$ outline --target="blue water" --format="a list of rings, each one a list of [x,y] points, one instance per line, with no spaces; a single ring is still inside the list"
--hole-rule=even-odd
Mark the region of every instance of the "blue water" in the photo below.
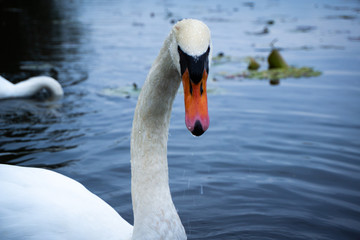
[[[309,66],[322,71],[322,75],[316,78],[282,79],[279,85],[270,85],[268,80],[228,79],[221,77],[220,72],[235,73],[246,69],[244,61],[235,61],[211,67],[208,81],[210,129],[200,138],[192,137],[185,127],[183,97],[180,92],[174,103],[168,146],[170,184],[173,200],[190,239],[360,239],[360,13],[360,2],[355,0],[301,1],[270,0],[258,2],[240,1],[158,1],[151,3],[144,1],[38,1],[37,7],[21,2],[2,6],[0,21],[13,23],[2,26],[6,34],[1,43],[2,52],[6,53],[7,60],[1,60],[0,73],[15,82],[32,75],[45,74],[55,76],[64,87],[65,97],[58,102],[41,102],[34,100],[6,100],[0,102],[0,159],[2,163],[49,168],[75,179],[113,206],[127,220],[133,223],[130,189],[130,135],[133,113],[137,99],[136,91],[131,91],[132,84],[142,85],[149,69],[171,27],[171,22],[186,17],[200,18],[211,28],[214,54],[221,52],[238,60],[250,56],[266,58],[270,50],[270,43],[277,39],[275,45],[289,64],[296,66]],[[260,34],[266,25],[270,31],[266,34]],[[15,42],[15,48],[3,42]],[[274,25],[267,25],[267,20],[274,20]]]

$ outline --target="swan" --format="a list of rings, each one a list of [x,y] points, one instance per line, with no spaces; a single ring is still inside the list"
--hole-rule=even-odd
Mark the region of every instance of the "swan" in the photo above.
[[[17,98],[30,98],[36,96],[42,89],[46,89],[50,94],[49,100],[55,100],[63,96],[63,90],[60,84],[56,80],[52,78],[47,76],[43,76],[33,77],[18,83],[14,84],[9,81],[1,76],[0,77],[0,99]]]
[[[1,239],[47,239],[81,239],[154,240],[182,240],[187,238],[185,231],[171,197],[168,178],[167,147],[168,133],[172,104],[181,82],[184,88],[185,122],[187,128],[194,136],[201,136],[209,128],[209,120],[207,103],[206,84],[212,52],[212,48],[209,29],[202,21],[191,19],[184,19],[173,26],[148,74],[142,89],[135,109],[131,137],[131,189],[134,220],[133,226],[126,221],[110,206],[79,183],[67,177],[49,170],[35,168],[6,165],[0,165],[0,233]]]

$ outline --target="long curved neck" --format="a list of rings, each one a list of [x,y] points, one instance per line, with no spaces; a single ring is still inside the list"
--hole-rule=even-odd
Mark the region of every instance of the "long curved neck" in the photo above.
[[[32,97],[38,93],[42,89],[47,89],[50,93],[51,99],[55,99],[63,95],[63,91],[60,85],[57,81],[52,78],[44,76],[39,77],[34,77],[16,84],[12,84],[12,83],[3,78],[0,79],[0,86],[4,86],[0,91],[0,98],[27,98]]]
[[[132,194],[132,198],[134,215],[134,224],[133,239],[186,239],[185,232],[175,208],[171,197],[168,180],[167,147],[168,133],[172,104],[181,81],[180,76],[172,62],[169,49],[171,34],[165,42],[148,75],[141,92],[135,109],[131,141]]]

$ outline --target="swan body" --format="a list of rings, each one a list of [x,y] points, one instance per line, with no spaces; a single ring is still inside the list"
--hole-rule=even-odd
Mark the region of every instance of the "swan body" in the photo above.
[[[167,149],[168,131],[173,100],[182,81],[184,86],[185,120],[186,125],[192,134],[199,136],[208,128],[209,122],[207,111],[206,84],[211,55],[211,48],[210,31],[205,24],[197,20],[186,19],[176,23],[165,42],[152,66],[139,96],[134,116],[131,138],[131,188],[134,219],[134,227],[126,222],[117,212],[101,199],[90,192],[81,184],[65,176],[48,170],[14,166],[0,165],[0,236],[4,239],[69,239],[168,240],[183,240],[187,239],[185,231],[171,197],[168,176]]]
[[[38,240],[77,239],[81,240],[94,239],[131,239],[132,230],[132,226],[119,216],[115,210],[98,197],[90,192],[81,184],[65,176],[52,171],[37,168],[23,167],[7,165],[1,165],[0,170],[0,239],[25,239]]]
[[[15,98],[29,98],[34,96],[38,93],[43,89],[46,89],[50,94],[50,100],[54,100],[59,98],[63,96],[63,90],[60,84],[56,80],[52,78],[47,76],[43,76],[33,77],[21,82],[14,84],[4,78],[0,76],[0,99]]]

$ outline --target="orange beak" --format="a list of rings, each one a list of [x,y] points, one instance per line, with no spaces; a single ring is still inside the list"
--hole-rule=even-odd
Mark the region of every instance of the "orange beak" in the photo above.
[[[186,69],[182,76],[182,79],[184,91],[185,113],[185,122],[188,129],[193,135],[198,136],[202,135],[209,127],[209,120],[207,99],[206,84],[208,75],[205,69],[204,69],[201,81],[196,84],[191,81],[188,69]]]

